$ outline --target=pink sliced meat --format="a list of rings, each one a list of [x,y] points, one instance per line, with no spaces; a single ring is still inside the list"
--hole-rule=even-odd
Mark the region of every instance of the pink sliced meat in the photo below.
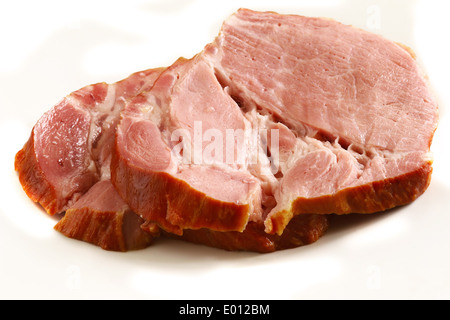
[[[373,213],[411,202],[426,190],[431,176],[430,144],[437,125],[437,106],[430,92],[426,80],[410,52],[402,46],[376,35],[331,20],[240,10],[225,22],[219,35],[202,53],[189,60],[181,59],[159,77],[154,86],[138,103],[142,112],[132,107],[119,126],[112,180],[121,195],[134,210],[149,220],[158,222],[166,231],[181,234],[183,229],[207,228],[217,231],[242,231],[249,221],[264,222],[266,232],[281,234],[295,215],[307,213],[324,214]],[[181,161],[170,137],[181,128],[191,138],[207,129],[215,129],[219,132],[246,128],[271,131],[267,138],[256,141],[258,151],[266,144],[270,153],[257,155],[263,160],[252,164],[249,160],[256,156],[246,135],[247,148],[227,147],[225,153],[244,150],[230,163],[195,163],[197,155],[195,145],[189,148],[184,145]],[[272,141],[278,141],[277,149],[270,146]],[[203,153],[207,146],[201,143],[199,149]],[[196,130],[195,123],[201,123],[202,128]],[[278,164],[278,171],[271,170]]]
[[[268,252],[314,243],[328,229],[328,214],[374,213],[412,202],[426,190],[430,182],[432,170],[430,147],[438,119],[438,108],[427,82],[410,49],[380,36],[331,20],[240,9],[225,21],[217,38],[191,59],[181,58],[169,67],[140,72],[114,84],[100,83],[85,87],[69,95],[41,118],[33,129],[30,139],[16,156],[15,166],[24,189],[32,200],[40,203],[49,214],[67,212],[55,228],[67,236],[96,244],[107,250],[125,251],[145,247],[160,235],[229,250],[245,250]]]
[[[384,210],[411,202],[426,190],[431,176],[430,144],[437,125],[437,105],[430,91],[426,80],[409,49],[371,33],[327,19],[256,12],[242,9],[225,21],[220,34],[215,41],[205,49],[205,54],[215,66],[219,78],[230,94],[239,100],[246,110],[255,109],[288,126],[298,139],[297,150],[289,158],[280,172],[279,188],[275,191],[276,207],[270,212],[266,221],[266,231],[281,233],[292,216],[303,213],[334,213],[341,214],[353,212],[368,213]]]
[[[185,147],[180,149],[175,147],[181,143],[178,137],[194,137],[195,121],[201,123],[200,136],[212,129],[225,136],[227,129],[239,130],[244,129],[248,122],[233,99],[223,90],[215,77],[213,68],[202,59],[194,58],[190,60],[181,59],[161,74],[151,89],[137,97],[125,107],[117,132],[116,146],[112,166],[112,181],[119,193],[133,210],[148,220],[156,222],[167,231],[181,235],[183,229],[194,229],[207,228],[219,231],[244,231],[248,220],[258,220],[261,213],[261,188],[258,180],[245,170],[241,170],[234,160],[229,166],[223,157],[215,159],[214,165],[204,161],[196,161],[195,149],[198,148],[201,157],[206,146],[201,139],[197,148],[193,140],[185,139]],[[185,156],[190,148],[193,156]],[[232,150],[238,147],[232,144]]]
[[[101,83],[87,86],[70,94],[42,117],[34,127],[31,136],[22,150],[17,153],[15,166],[24,189],[30,198],[39,203],[51,215],[64,212],[64,217],[55,225],[56,230],[69,237],[94,244],[106,250],[123,251],[138,249],[148,246],[159,233],[158,228],[149,228],[145,231],[139,227],[146,221],[133,212],[119,196],[110,181],[110,164],[111,152],[115,139],[115,131],[121,111],[128,100],[141,91],[149,88],[163,69],[152,69],[132,74],[128,78],[113,84]]]
[[[121,111],[127,100],[134,96],[140,91],[151,85],[161,69],[138,72],[123,80],[113,84],[100,83],[87,86],[70,94],[40,118],[34,127],[28,141],[15,157],[15,168],[18,173],[20,182],[28,196],[34,201],[39,203],[50,215],[63,212],[73,204],[97,182],[101,179],[108,179],[110,174],[109,165],[116,127]]]

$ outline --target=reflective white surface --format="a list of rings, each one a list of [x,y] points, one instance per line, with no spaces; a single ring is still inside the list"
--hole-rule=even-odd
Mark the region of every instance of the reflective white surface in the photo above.
[[[450,29],[448,1],[369,1],[353,0],[303,1],[281,0],[273,1],[134,0],[124,1],[0,1],[0,148],[0,298],[5,299],[109,299],[335,299],[446,299],[450,298],[450,209],[450,156],[449,151],[450,129],[448,77],[450,73],[447,34]],[[410,205],[377,215],[340,217],[334,221],[326,235],[312,245],[265,255],[241,252],[231,252],[165,239],[161,239],[145,250],[125,253],[108,252],[88,244],[66,238],[52,229],[57,219],[47,215],[25,196],[13,168],[14,156],[28,138],[32,127],[39,117],[67,94],[85,85],[101,81],[113,82],[141,69],[170,65],[179,56],[190,57],[201,50],[218,33],[222,21],[239,7],[287,13],[329,17],[378,33],[411,47],[426,70],[440,103],[440,122],[432,147],[435,158],[433,179],[426,193]]]

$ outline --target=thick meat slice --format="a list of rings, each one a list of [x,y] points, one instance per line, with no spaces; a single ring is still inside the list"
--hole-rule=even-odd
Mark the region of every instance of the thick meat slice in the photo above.
[[[121,111],[127,100],[149,87],[161,70],[157,69],[138,72],[123,80],[113,84],[100,83],[87,86],[70,94],[49,111],[41,117],[34,127],[28,141],[16,155],[15,162],[15,168],[18,173],[20,181],[27,195],[34,201],[40,203],[45,210],[51,215],[65,211],[95,183],[101,179],[108,179],[110,174],[109,165],[115,130]]]
[[[211,132],[216,134],[214,143],[218,144],[214,150],[225,150],[233,152],[240,147],[232,141],[230,148],[225,148],[225,141],[217,138],[226,136],[226,130],[244,130],[249,124],[235,102],[222,88],[214,75],[213,68],[202,59],[193,58],[189,60],[181,59],[161,74],[151,89],[135,98],[125,108],[117,131],[116,148],[112,164],[112,181],[119,193],[133,209],[147,220],[156,222],[167,231],[179,234],[186,228],[194,229],[207,228],[218,231],[243,231],[249,220],[260,220],[261,208],[261,189],[259,181],[246,170],[241,170],[245,165],[232,160],[229,164],[225,161],[228,157],[224,154],[220,155],[214,152],[206,153],[209,144],[205,143],[205,136]],[[205,153],[209,158],[203,160]]]
[[[55,229],[70,238],[81,240],[99,246],[105,250],[118,251],[126,251],[140,249],[144,248],[151,244],[154,238],[159,236],[159,230],[154,228],[149,228],[145,231],[139,227],[146,222],[132,211],[117,193],[110,180],[103,180],[98,182],[93,186],[70,208],[66,212],[63,218],[55,225]]]
[[[163,69],[151,69],[135,73],[123,80],[113,84],[101,83],[87,86],[70,94],[42,117],[34,127],[30,139],[16,156],[15,166],[24,189],[30,198],[39,203],[51,215],[65,211],[65,215],[54,228],[67,236],[95,244],[107,250],[124,251],[147,247],[157,235],[159,230],[153,228],[151,233],[143,231],[140,226],[145,221],[133,212],[120,197],[114,189],[110,181],[110,164],[111,152],[115,139],[115,131],[121,110],[127,101],[141,91],[149,88]]]
[[[51,215],[65,211],[70,204],[89,189],[99,178],[95,165],[91,160],[87,144],[90,125],[90,115],[86,110],[78,109],[68,102],[63,101],[47,113],[43,117],[34,127],[28,141],[15,157],[15,168],[18,173],[21,184],[26,193],[33,201],[37,202]],[[91,91],[96,87],[92,86]]]
[[[230,94],[240,101],[245,110],[255,109],[288,126],[298,139],[295,150],[278,173],[279,185],[274,193],[277,204],[270,212],[266,221],[266,231],[281,234],[292,216],[302,213],[371,213],[411,202],[424,192],[429,183],[432,171],[429,150],[432,138],[437,125],[437,106],[424,77],[411,54],[405,47],[368,32],[327,19],[257,12],[241,9],[224,23],[220,34],[213,44],[206,47],[204,54],[214,64],[217,75]]]

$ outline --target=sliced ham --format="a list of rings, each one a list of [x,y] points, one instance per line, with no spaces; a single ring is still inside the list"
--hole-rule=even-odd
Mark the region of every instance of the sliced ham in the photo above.
[[[121,195],[134,210],[149,220],[155,221],[167,231],[181,234],[183,229],[209,229],[217,231],[242,231],[249,221],[264,222],[266,232],[281,235],[293,216],[306,213],[324,214],[373,213],[411,202],[426,190],[431,176],[430,144],[437,124],[437,107],[423,75],[409,50],[380,36],[330,20],[240,10],[225,21],[218,37],[199,54],[189,60],[181,59],[161,75],[139,104],[142,112],[124,116],[119,126],[112,180]],[[189,166],[177,157],[171,137],[174,131],[184,128],[191,139],[196,136],[195,121],[203,125],[199,133],[212,128],[219,131],[262,128],[271,132],[266,139],[256,141],[257,147],[252,149],[249,137],[245,136],[247,147],[243,149],[227,146],[226,152],[239,150],[244,161],[196,163],[195,146],[183,149],[183,158],[188,153]],[[251,163],[256,153],[266,160]],[[268,165],[278,164],[278,171],[268,170]],[[278,148],[270,149],[272,140],[278,140]],[[269,148],[269,154],[257,153],[265,146]],[[200,154],[208,147],[201,143]]]
[[[83,88],[71,94],[41,118],[34,128],[31,137],[16,157],[16,168],[25,191],[50,214],[67,212],[55,228],[67,236],[96,244],[108,250],[124,251],[144,247],[161,235],[230,250],[247,250],[267,252],[300,246],[316,241],[328,229],[328,214],[371,213],[385,210],[412,202],[426,190],[431,179],[432,165],[430,147],[438,119],[437,105],[410,49],[379,36],[332,20],[241,9],[225,21],[218,37],[201,52],[190,59],[181,58],[169,67],[137,73],[115,84],[100,83]]]
[[[245,110],[257,109],[289,127],[298,139],[297,150],[286,160],[287,164],[280,173],[279,187],[275,192],[276,205],[266,219],[266,231],[281,234],[288,221],[295,215],[303,213],[371,213],[410,203],[426,190],[431,176],[430,144],[437,125],[437,105],[430,91],[425,77],[408,49],[380,36],[327,19],[278,14],[271,12],[263,13],[242,9],[225,21],[220,34],[214,42],[205,49],[205,55],[214,65],[219,78],[230,94],[238,99]]]
[[[33,128],[30,138],[21,150],[15,156],[15,168],[18,173],[20,181],[26,193],[33,201],[37,202],[51,215],[65,211],[73,204],[97,182],[101,179],[109,179],[109,165],[116,127],[121,111],[128,99],[132,97],[152,84],[155,78],[161,70],[152,69],[136,73],[123,80],[113,84],[100,83],[87,86],[73,92],[42,116]]]
[[[112,164],[112,181],[119,193],[133,210],[148,220],[156,222],[167,231],[181,235],[183,229],[194,229],[207,228],[219,231],[244,231],[248,220],[260,220],[261,208],[261,190],[259,180],[233,161],[229,166],[223,158],[212,159],[211,163],[202,160],[196,161],[196,147],[201,158],[206,147],[201,137],[197,148],[194,142],[196,121],[201,124],[199,137],[212,128],[225,137],[227,129],[238,130],[250,125],[235,102],[222,88],[215,77],[213,68],[202,59],[194,58],[190,60],[181,59],[161,74],[151,89],[135,98],[125,107],[117,132],[116,147]],[[185,143],[184,147],[179,148],[175,146]],[[232,143],[232,150],[238,147]],[[180,142],[179,137],[187,138]]]
[[[42,117],[34,127],[31,135],[24,148],[16,154],[15,166],[24,189],[30,198],[40,204],[51,215],[64,212],[64,217],[55,225],[56,230],[69,237],[94,244],[106,250],[121,251],[135,250],[148,246],[159,233],[157,228],[147,228],[148,233],[139,227],[146,221],[133,212],[117,193],[110,181],[110,164],[111,152],[115,139],[115,132],[120,113],[127,101],[140,92],[150,87],[162,69],[151,69],[135,73],[123,80],[113,84],[101,83],[87,86],[70,94]]]

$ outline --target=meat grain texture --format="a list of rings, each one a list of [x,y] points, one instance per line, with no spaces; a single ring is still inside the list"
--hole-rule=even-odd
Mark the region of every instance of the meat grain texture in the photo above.
[[[15,167],[26,194],[51,214],[66,213],[54,228],[67,236],[95,244],[107,250],[124,251],[147,247],[158,237],[165,236],[224,249],[266,252],[302,246],[316,241],[327,231],[329,214],[374,213],[411,203],[425,191],[430,183],[432,169],[431,142],[438,123],[438,108],[425,77],[409,48],[368,32],[328,19],[240,9],[225,21],[217,38],[191,59],[180,58],[170,66],[138,72],[114,84],[101,83],[88,86],[70,94],[43,116],[34,127],[29,140],[16,156]]]

